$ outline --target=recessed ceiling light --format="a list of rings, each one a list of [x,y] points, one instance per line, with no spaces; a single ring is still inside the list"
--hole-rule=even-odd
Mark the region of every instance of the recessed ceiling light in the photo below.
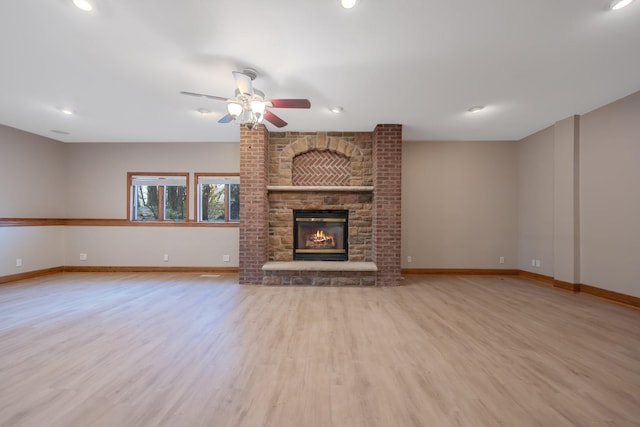
[[[613,0],[610,5],[610,9],[613,10],[618,10],[623,8],[629,5],[634,0]]]
[[[212,113],[212,111],[204,108],[198,108],[196,111],[202,115],[208,115]]]
[[[73,0],[74,5],[78,8],[84,11],[91,11],[93,8],[92,4],[89,1],[85,0]]]
[[[63,114],[68,115],[74,115],[74,111],[68,108],[61,108],[59,109]]]
[[[329,108],[331,112],[332,112],[336,114],[342,113],[344,111],[343,107],[338,106],[334,106]]]
[[[484,109],[486,107],[482,106],[474,106],[468,109],[468,111],[472,113],[476,113]]]
[[[347,9],[353,8],[358,2],[358,0],[339,0],[340,5],[344,8]]]

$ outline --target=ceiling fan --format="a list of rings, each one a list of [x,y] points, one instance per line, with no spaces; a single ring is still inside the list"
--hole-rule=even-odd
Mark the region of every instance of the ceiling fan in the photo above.
[[[261,91],[253,87],[252,81],[257,77],[257,73],[254,69],[246,68],[242,71],[233,71],[232,73],[236,84],[235,97],[229,98],[183,91],[179,93],[186,95],[200,97],[227,102],[227,109],[228,113],[217,122],[222,123],[227,123],[235,121],[241,124],[245,124],[251,129],[256,125],[261,123],[265,120],[279,128],[285,127],[288,123],[267,109],[272,108],[299,108],[310,109],[310,101],[307,99],[265,99],[265,94]]]

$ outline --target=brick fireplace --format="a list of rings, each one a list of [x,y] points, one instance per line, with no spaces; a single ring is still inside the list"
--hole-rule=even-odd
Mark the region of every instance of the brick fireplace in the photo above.
[[[372,285],[398,285],[400,280],[401,176],[401,125],[378,125],[373,132],[324,132],[310,133],[288,132],[269,133],[263,125],[250,130],[241,125],[240,152],[240,177],[242,188],[240,203],[240,248],[239,279],[241,284]],[[348,211],[348,261],[294,261],[294,210]]]

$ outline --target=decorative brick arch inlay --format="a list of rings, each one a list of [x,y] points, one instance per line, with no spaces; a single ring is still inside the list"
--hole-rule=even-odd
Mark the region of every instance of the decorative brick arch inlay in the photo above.
[[[350,159],[343,155],[333,151],[328,150],[324,151],[313,150],[298,155],[293,158],[292,169],[292,185],[297,186],[349,186],[351,183],[351,176]]]
[[[318,152],[320,153],[328,151],[339,155],[347,159],[347,163],[341,167],[348,167],[349,178],[341,181],[350,186],[362,186],[364,181],[363,154],[361,149],[352,143],[342,138],[328,136],[322,132],[314,136],[307,135],[296,140],[282,149],[280,156],[279,181],[283,183],[290,183],[287,185],[300,185],[293,182],[294,170],[294,158],[302,154],[309,154],[313,152]],[[296,183],[304,183],[313,181],[319,185],[319,178],[309,179],[303,177],[304,171],[295,171]],[[331,157],[339,158],[337,156],[318,156],[319,162],[324,161]],[[308,166],[308,161],[296,162],[296,164],[304,165]],[[335,185],[330,178],[327,183],[321,184],[324,185]],[[309,158],[308,155],[303,157]]]

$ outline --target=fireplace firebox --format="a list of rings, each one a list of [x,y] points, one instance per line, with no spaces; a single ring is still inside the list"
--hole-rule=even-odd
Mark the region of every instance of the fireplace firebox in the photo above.
[[[294,260],[346,261],[348,260],[348,210],[293,210],[294,221],[293,230],[294,251],[293,256]]]

